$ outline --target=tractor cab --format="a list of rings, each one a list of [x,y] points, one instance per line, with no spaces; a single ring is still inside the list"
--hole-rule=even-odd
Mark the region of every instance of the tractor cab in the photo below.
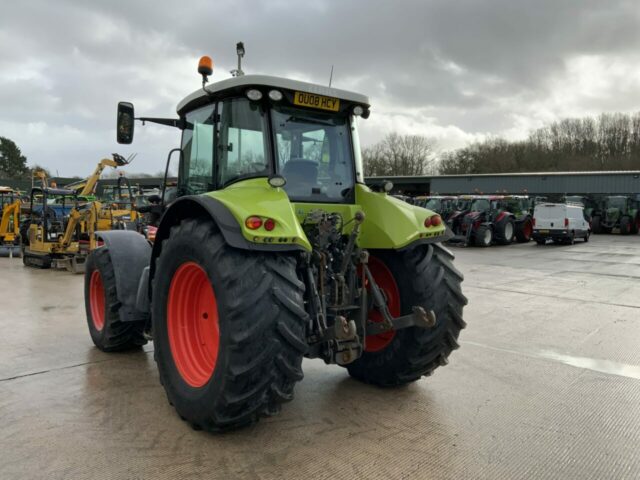
[[[20,198],[20,194],[10,187],[0,186],[0,212],[6,206],[10,205]]]
[[[292,201],[328,203],[354,203],[354,187],[357,181],[363,183],[363,171],[356,126],[356,118],[369,116],[369,102],[366,96],[333,88],[280,78],[257,75],[245,75],[217,82],[191,94],[178,105],[177,111],[180,118],[174,123],[182,129],[179,172],[178,195],[195,195],[223,189],[241,181],[251,179],[281,177],[274,183],[283,182],[282,187]],[[119,118],[125,118],[121,111]]]
[[[430,196],[428,197],[422,197],[419,206],[423,207],[438,213],[442,216],[445,221],[456,211],[457,202],[457,198],[453,196]]]
[[[77,206],[77,198],[74,190],[55,188],[50,188],[34,187],[31,192],[30,197],[30,212],[28,236],[27,240],[29,245],[38,245],[53,242],[57,242],[58,238],[64,234],[68,217],[72,209]]]

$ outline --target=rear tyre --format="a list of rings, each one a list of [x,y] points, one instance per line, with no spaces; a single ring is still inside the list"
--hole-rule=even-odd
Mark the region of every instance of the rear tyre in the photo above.
[[[530,241],[532,236],[533,230],[533,226],[532,222],[530,218],[526,218],[524,221],[516,225],[515,235],[518,243],[525,243]]]
[[[304,284],[296,277],[296,258],[291,254],[241,251],[230,247],[212,222],[201,219],[188,219],[173,227],[168,239],[163,242],[153,281],[152,317],[154,321],[155,356],[162,385],[180,417],[197,429],[220,431],[252,424],[262,416],[278,413],[282,403],[293,399],[294,384],[303,378],[301,363],[307,348],[305,333],[309,319],[303,307]]]
[[[483,247],[489,247],[493,240],[493,231],[489,226],[485,225],[480,225],[476,231],[474,238],[474,242],[476,246]]]
[[[620,223],[620,231],[621,235],[629,235],[631,232],[632,227],[632,223],[630,217],[626,216],[625,216],[621,218]]]
[[[144,322],[121,322],[119,311],[122,305],[118,298],[114,270],[109,251],[107,247],[102,247],[90,252],[85,267],[85,306],[88,326],[91,337],[96,347],[105,352],[111,352],[125,350],[145,345],[147,341],[143,334]]]
[[[514,224],[513,220],[509,219],[505,219],[497,224],[495,228],[495,235],[497,243],[503,245],[507,245],[512,243],[514,235]]]
[[[597,215],[592,217],[592,222],[591,220],[592,227],[592,231],[594,234],[598,234],[602,233],[601,221],[601,217]]]
[[[430,376],[437,367],[447,365],[450,353],[458,348],[457,337],[466,324],[462,318],[463,308],[467,301],[461,290],[462,275],[453,265],[454,256],[438,243],[412,249],[406,252],[375,251],[371,252],[375,259],[381,262],[392,276],[393,283],[397,288],[389,287],[390,283],[386,279],[383,286],[391,313],[403,315],[411,313],[413,306],[420,306],[435,313],[437,322],[435,327],[428,329],[412,327],[397,331],[383,342],[367,337],[367,345],[362,356],[347,366],[349,374],[360,381],[385,387],[401,385],[418,380],[422,376]],[[370,319],[374,321],[378,310],[372,309]]]

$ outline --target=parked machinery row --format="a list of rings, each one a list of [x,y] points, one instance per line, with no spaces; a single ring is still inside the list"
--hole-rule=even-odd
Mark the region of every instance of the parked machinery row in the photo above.
[[[449,243],[487,247],[493,244],[507,245],[513,242],[523,243],[534,239],[543,241],[539,235],[535,239],[536,221],[534,210],[536,205],[572,205],[581,209],[581,214],[587,225],[585,234],[581,225],[575,233],[574,237],[587,239],[590,233],[611,233],[615,231],[623,235],[636,234],[640,229],[640,212],[638,199],[631,196],[607,196],[596,198],[589,196],[566,196],[557,203],[548,202],[546,197],[531,197],[524,195],[468,195],[452,196],[436,195],[412,198],[412,203],[438,212],[452,231],[454,235]],[[571,228],[566,235],[561,233],[564,225],[559,225],[560,233],[552,235],[554,239],[571,240]],[[548,229],[544,228],[542,235],[546,235]],[[570,220],[567,216],[562,220]],[[572,216],[575,209],[571,208]]]
[[[516,241],[522,243],[531,241],[533,230],[533,211],[534,199],[527,196],[515,195],[465,195],[461,196],[442,196],[420,197],[416,198],[416,204],[437,211],[442,217],[454,234],[449,243],[487,247],[495,243],[505,245]]]
[[[0,194],[2,218],[0,222],[0,256],[22,256],[25,266],[40,268],[64,268],[73,272],[82,272],[88,254],[99,245],[96,233],[100,231],[119,229],[138,231],[145,234],[147,228],[145,211],[150,209],[148,205],[140,207],[136,203],[149,203],[144,196],[135,194],[126,176],[120,176],[116,184],[99,199],[95,195],[95,188],[103,170],[108,167],[117,168],[127,165],[130,161],[117,154],[113,154],[113,158],[102,159],[89,177],[65,188],[50,187],[44,178],[41,186],[35,186],[27,197],[11,189],[0,187]]]

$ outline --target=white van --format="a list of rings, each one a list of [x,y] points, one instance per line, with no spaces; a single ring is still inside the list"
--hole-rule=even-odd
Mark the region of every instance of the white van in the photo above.
[[[543,203],[535,205],[533,220],[533,232],[532,237],[538,244],[542,245],[546,243],[549,238],[555,242],[573,244],[576,238],[581,238],[586,242],[588,242],[591,231],[590,225],[584,214],[584,208],[581,204],[573,203]]]

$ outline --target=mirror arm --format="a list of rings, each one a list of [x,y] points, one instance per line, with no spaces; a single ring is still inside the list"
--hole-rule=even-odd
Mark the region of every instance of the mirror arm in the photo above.
[[[143,125],[147,122],[159,124],[173,127],[177,128],[184,129],[186,125],[185,119],[156,118],[152,117],[138,117],[134,119],[142,121]]]

